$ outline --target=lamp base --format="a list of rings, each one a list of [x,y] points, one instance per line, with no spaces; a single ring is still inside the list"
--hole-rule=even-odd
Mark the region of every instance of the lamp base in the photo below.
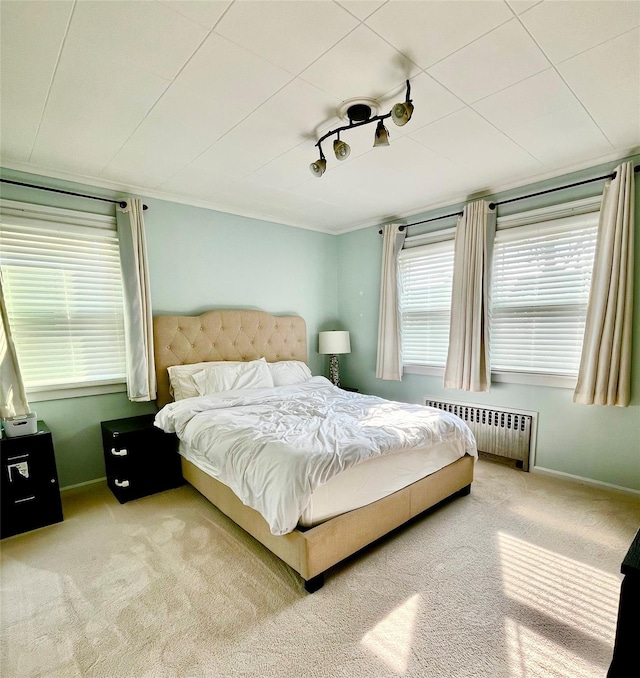
[[[340,387],[339,372],[338,355],[330,355],[330,362],[329,366],[330,378],[331,381],[335,386]]]

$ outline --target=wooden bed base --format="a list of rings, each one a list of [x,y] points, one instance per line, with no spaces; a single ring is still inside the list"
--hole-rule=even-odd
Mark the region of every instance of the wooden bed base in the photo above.
[[[186,459],[182,458],[183,477],[222,512],[300,574],[305,581],[305,588],[310,594],[322,587],[326,570],[431,507],[450,496],[468,494],[473,479],[474,459],[466,455],[455,462],[424,478],[390,495],[368,505],[333,518],[315,527],[305,530],[297,529],[286,535],[276,536],[271,533],[268,524],[258,512],[242,503],[232,490],[198,468]]]

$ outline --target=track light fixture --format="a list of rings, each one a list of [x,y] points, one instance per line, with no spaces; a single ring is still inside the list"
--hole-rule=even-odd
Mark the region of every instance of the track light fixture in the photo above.
[[[311,163],[310,168],[311,173],[315,176],[319,178],[323,175],[326,169],[326,159],[320,146],[320,157],[316,162]]]
[[[403,126],[411,119],[414,108],[412,101],[410,99],[410,90],[409,83],[407,80],[407,90],[405,102],[395,104],[392,109],[391,116],[394,123],[399,126]]]
[[[388,131],[384,125],[382,120],[379,120],[375,133],[373,147],[386,146],[390,145],[389,139],[389,135]]]
[[[345,142],[340,139],[338,131],[336,140],[334,140],[333,147],[334,153],[336,157],[339,161],[345,160],[350,155],[351,149],[349,145]]]
[[[326,169],[326,159],[322,150],[321,143],[330,136],[336,135],[333,145],[334,154],[338,160],[345,160],[349,156],[351,149],[349,145],[340,139],[340,132],[371,123],[377,122],[373,147],[389,146],[389,133],[383,122],[386,118],[391,118],[396,125],[403,126],[411,119],[414,109],[410,96],[411,92],[409,79],[407,80],[405,101],[394,105],[391,111],[384,115],[372,115],[372,107],[363,103],[355,103],[347,108],[346,113],[349,119],[349,124],[329,131],[319,139],[315,145],[319,148],[320,158],[310,165],[310,171],[316,177],[321,177]]]

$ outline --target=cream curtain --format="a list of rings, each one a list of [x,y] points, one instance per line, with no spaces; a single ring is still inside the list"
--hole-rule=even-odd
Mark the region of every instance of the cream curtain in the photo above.
[[[133,401],[148,401],[156,398],[156,380],[154,368],[153,330],[151,302],[142,202],[138,199],[128,199],[126,208],[118,208],[116,214],[123,284],[125,329],[125,340],[128,398]]]
[[[465,206],[456,228],[449,345],[444,378],[444,387],[474,391],[488,391],[490,386],[489,324],[490,266],[496,220],[495,210],[490,210],[487,201],[479,200]]]
[[[398,295],[397,272],[397,260],[405,239],[405,232],[400,230],[400,224],[386,224],[383,229],[383,243],[382,262],[377,355],[376,377],[381,379],[401,381],[402,377],[402,368]]]
[[[632,342],[632,317],[634,273],[634,171],[632,162],[626,162],[616,168],[616,176],[605,185],[602,200],[595,257],[588,306],[581,360],[577,384],[573,399],[577,403],[628,407],[630,400],[631,358]]]
[[[2,326],[0,330],[0,418],[6,418],[30,413],[29,406],[11,333],[4,298],[2,278],[0,273],[0,314],[2,318]]]

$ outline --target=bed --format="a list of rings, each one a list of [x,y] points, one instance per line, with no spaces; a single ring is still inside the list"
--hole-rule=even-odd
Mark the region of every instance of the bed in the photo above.
[[[244,503],[230,487],[214,477],[194,442],[201,439],[179,434],[183,477],[220,510],[300,574],[309,593],[323,586],[326,570],[448,497],[468,495],[473,478],[475,449],[453,453],[443,441],[438,448],[440,461],[434,470],[416,480],[415,450],[403,450],[403,472],[384,496],[371,500],[370,494],[348,490],[355,477],[360,489],[369,489],[377,467],[378,477],[391,474],[382,457],[368,458],[336,475],[310,493],[310,500],[291,531],[275,534],[273,527],[262,514]],[[183,400],[165,409],[173,400],[167,371],[174,366],[226,361],[244,363],[264,359],[269,363],[307,360],[306,325],[299,316],[273,316],[262,311],[222,309],[209,311],[197,316],[160,315],[154,318],[155,366],[158,385],[158,406],[160,410],[156,421],[166,421],[165,413],[169,410],[182,413],[186,422],[191,408],[202,412],[200,418],[208,416],[208,406],[217,407],[218,394],[202,398]],[[372,396],[359,396],[336,389],[320,376],[312,384],[277,388],[293,400],[296,389],[308,389],[354,410],[375,402]],[[271,397],[254,390],[250,396],[243,394],[240,403],[246,413],[263,406],[259,398],[268,401]]]

